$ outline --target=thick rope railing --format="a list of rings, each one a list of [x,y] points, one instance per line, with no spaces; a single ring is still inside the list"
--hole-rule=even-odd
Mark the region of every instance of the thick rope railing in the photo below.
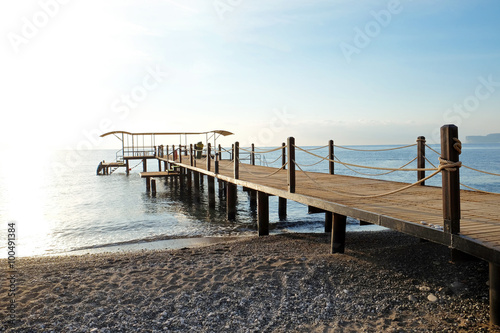
[[[242,163],[240,163],[240,166],[242,166],[242,170],[243,169],[248,173],[256,177],[263,178],[267,178],[274,175],[283,170],[285,170],[286,165],[287,167],[288,162],[287,162],[278,169],[273,172],[269,174],[263,175],[257,174],[253,172],[248,169],[246,164]]]
[[[355,167],[375,170],[394,171],[436,171],[436,168],[408,168],[404,169],[392,168],[381,167],[367,166],[354,164],[345,162],[341,162],[337,160],[333,160],[328,158],[325,158],[316,154],[310,152],[298,146],[294,147],[304,152],[321,159],[340,164],[346,166],[350,166]]]
[[[270,153],[275,151],[280,150],[287,147],[288,146],[279,146],[279,147],[267,150],[255,150],[254,153],[261,154]],[[252,153],[252,150],[247,148],[244,148],[240,147],[240,150],[243,151],[247,152]]]
[[[312,148],[309,149],[309,151],[312,151],[326,148],[330,145],[324,145],[324,146]]]
[[[489,172],[477,169],[464,165],[463,166],[463,167],[474,171],[490,175],[496,176],[500,176],[500,174]]]
[[[312,181],[317,185],[330,192],[342,196],[356,198],[376,198],[386,196],[400,192],[401,192],[419,184],[433,177],[439,173],[444,169],[455,170],[461,166],[461,162],[454,162],[445,160],[440,158],[440,164],[438,168],[430,175],[416,182],[392,191],[387,192],[373,195],[348,194],[344,192],[340,192],[325,188],[321,183],[319,183],[314,179],[309,176],[307,172],[306,172],[294,161],[295,164],[299,169],[302,172]]]
[[[282,158],[283,154],[280,154],[276,159],[270,162],[267,162],[268,166],[270,164],[272,164],[276,162],[280,159]]]
[[[402,149],[416,146],[417,145],[416,143],[414,144],[397,147],[381,149],[376,149],[372,150],[364,149],[353,148],[342,146],[334,145],[334,147],[347,150],[365,152],[373,152],[388,151]]]
[[[380,176],[387,175],[394,172],[399,171],[400,171],[405,167],[417,160],[417,157],[416,157],[410,161],[399,168],[382,173],[374,174],[366,173],[358,171],[346,165],[345,164],[346,168],[358,174],[364,175],[367,176]],[[339,162],[344,163],[340,161],[336,155],[335,157]]]

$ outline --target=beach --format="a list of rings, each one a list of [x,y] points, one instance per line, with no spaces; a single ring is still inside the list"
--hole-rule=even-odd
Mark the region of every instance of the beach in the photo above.
[[[7,332],[269,332],[500,332],[489,324],[488,287],[488,264],[483,261],[450,262],[449,248],[391,231],[347,232],[346,254],[329,254],[329,239],[327,234],[288,234],[232,239],[211,245],[173,250],[151,250],[71,256],[18,258],[16,262],[16,309],[17,325],[8,328]],[[7,328],[8,283],[3,280],[0,291],[0,307],[3,329]],[[1,260],[2,277],[7,274],[7,261]]]

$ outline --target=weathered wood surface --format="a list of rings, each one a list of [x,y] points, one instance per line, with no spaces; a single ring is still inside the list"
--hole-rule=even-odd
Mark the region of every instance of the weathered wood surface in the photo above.
[[[239,166],[239,179],[233,179],[234,161],[221,160],[219,166],[219,174],[208,172],[202,167],[194,168],[186,164],[182,166],[210,175],[228,182],[325,210],[387,227],[452,247],[486,260],[500,264],[500,196],[484,193],[461,190],[461,221],[460,234],[455,235],[444,234],[442,191],[441,187],[425,186],[414,186],[402,192],[383,197],[371,198],[350,197],[335,193],[333,191],[351,195],[374,195],[395,190],[407,185],[407,183],[395,182],[341,175],[331,175],[327,173],[308,172],[309,177],[297,170],[295,193],[288,193],[287,170],[281,170],[272,176],[266,177],[277,170],[274,168],[245,164]],[[203,160],[198,166],[204,166]]]

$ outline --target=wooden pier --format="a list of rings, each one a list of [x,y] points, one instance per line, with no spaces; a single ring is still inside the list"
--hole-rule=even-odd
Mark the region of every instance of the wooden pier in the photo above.
[[[169,153],[155,156],[159,163],[178,167],[179,174],[197,178],[206,176],[210,185],[216,180],[223,184],[225,189],[228,219],[236,219],[236,186],[242,186],[257,203],[258,235],[267,235],[269,231],[269,196],[279,196],[279,218],[286,216],[286,201],[291,200],[309,206],[311,212],[325,212],[325,232],[331,232],[331,253],[344,253],[347,216],[358,219],[364,223],[375,224],[447,246],[451,249],[452,259],[457,261],[467,255],[488,261],[490,269],[490,320],[495,325],[500,325],[500,196],[496,194],[461,190],[459,172],[461,165],[459,158],[461,148],[456,125],[446,125],[441,128],[441,154],[438,168],[424,169],[422,161],[426,157],[421,143],[426,141],[422,136],[416,140],[419,153],[417,174],[419,182],[412,184],[334,174],[333,141],[329,143],[329,173],[304,172],[295,159],[295,150],[301,148],[296,146],[294,138],[289,138],[287,144],[282,146],[282,168],[274,168],[256,165],[252,154],[249,165],[240,161],[240,148],[238,142],[233,145],[229,159],[221,159],[221,148],[211,151],[211,145],[207,145],[206,157],[197,159],[192,147],[185,147],[186,155]],[[438,173],[442,173],[442,187],[424,186],[425,180]],[[209,202],[216,196],[209,185]],[[152,174],[148,174],[146,183],[149,189]]]

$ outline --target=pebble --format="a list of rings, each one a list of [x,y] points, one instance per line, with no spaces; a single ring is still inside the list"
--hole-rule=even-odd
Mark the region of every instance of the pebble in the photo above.
[[[413,302],[417,301],[417,298],[413,295],[409,295],[408,298],[409,301]]]
[[[431,293],[431,294],[428,295],[427,298],[430,302],[437,302],[438,300],[438,299],[435,295]]]

